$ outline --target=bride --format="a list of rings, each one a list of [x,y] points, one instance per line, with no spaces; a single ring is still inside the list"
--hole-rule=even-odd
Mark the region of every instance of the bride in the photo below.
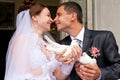
[[[64,55],[65,50],[59,54],[58,55],[54,55],[49,52],[51,51],[45,50],[43,48],[45,44],[46,44],[42,37],[43,37],[43,34],[49,31],[50,31],[50,25],[53,21],[51,18],[49,9],[45,6],[41,4],[35,3],[36,0],[28,0],[24,1],[23,5],[20,9],[24,11],[19,12],[18,16],[17,14],[16,26],[16,30],[11,39],[9,43],[8,49],[6,57],[6,68],[4,80],[64,80],[69,74],[70,73],[73,66],[74,62],[70,64],[65,64],[61,63],[63,62],[68,58],[66,57],[62,57],[63,53]],[[75,49],[72,53],[74,54],[76,52]],[[71,59],[70,63],[72,61]]]

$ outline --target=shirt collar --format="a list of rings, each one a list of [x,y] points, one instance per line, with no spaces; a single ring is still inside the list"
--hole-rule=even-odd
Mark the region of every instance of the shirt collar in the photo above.
[[[83,41],[85,29],[84,25],[82,28],[82,29],[76,37],[74,37],[70,36],[72,40],[75,38],[80,40]]]

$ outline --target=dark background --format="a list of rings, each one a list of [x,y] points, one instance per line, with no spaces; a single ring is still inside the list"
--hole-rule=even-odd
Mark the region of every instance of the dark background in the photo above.
[[[14,31],[15,30],[0,30],[0,80],[4,80],[5,66],[5,61],[6,53],[9,41]]]
[[[4,80],[5,68],[5,64],[6,54],[8,46],[9,41],[15,29],[15,25],[14,27],[15,23],[15,3],[10,2],[12,3],[6,2],[0,2],[0,11],[1,9],[0,14],[0,80]]]

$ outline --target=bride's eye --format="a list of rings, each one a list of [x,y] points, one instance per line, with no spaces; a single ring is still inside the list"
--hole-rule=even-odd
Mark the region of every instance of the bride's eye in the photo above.
[[[51,15],[49,14],[46,16],[51,17]]]

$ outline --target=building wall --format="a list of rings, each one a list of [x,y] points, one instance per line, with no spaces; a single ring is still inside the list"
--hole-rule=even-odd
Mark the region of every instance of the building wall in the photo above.
[[[93,17],[94,15],[94,29],[105,30],[109,30],[113,32],[117,42],[118,46],[120,47],[120,30],[119,32],[120,28],[120,25],[119,27],[120,24],[119,25],[120,22],[120,0],[94,0],[93,4],[94,2],[94,8],[93,6],[94,11],[93,11],[94,13]]]

